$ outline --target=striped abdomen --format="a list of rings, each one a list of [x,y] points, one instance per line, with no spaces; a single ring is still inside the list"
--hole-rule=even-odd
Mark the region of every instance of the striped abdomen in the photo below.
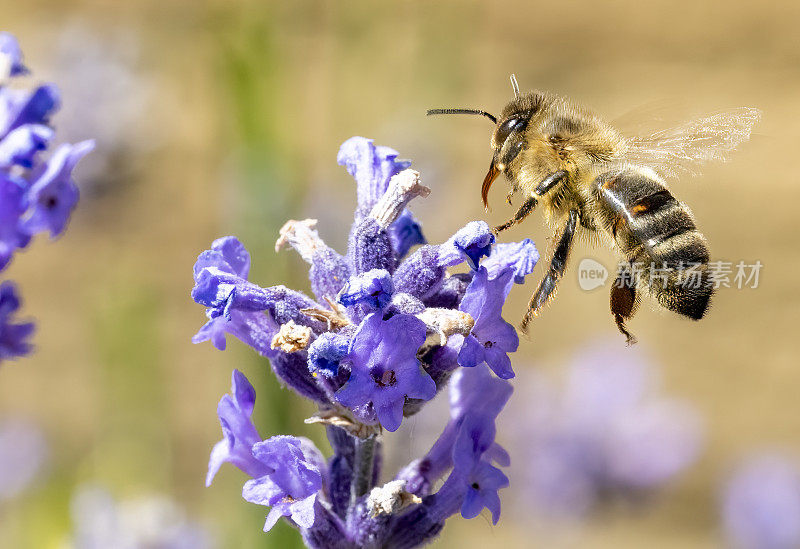
[[[691,214],[686,206],[674,198],[662,180],[652,171],[630,167],[623,170],[602,174],[592,184],[592,197],[595,203],[599,222],[607,230],[633,267],[638,287],[647,287],[664,307],[695,319],[702,318],[714,289],[708,269],[709,253],[705,238],[697,229]]]

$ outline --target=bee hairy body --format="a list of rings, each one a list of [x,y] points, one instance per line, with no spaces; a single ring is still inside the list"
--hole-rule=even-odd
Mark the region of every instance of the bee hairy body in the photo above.
[[[502,173],[511,186],[508,201],[517,192],[526,198],[514,217],[494,230],[498,233],[522,221],[537,207],[541,209],[548,224],[557,229],[548,270],[534,294],[522,324],[523,331],[554,294],[559,280],[563,276],[575,236],[582,236],[594,244],[602,240],[614,247],[625,260],[611,291],[611,311],[619,330],[627,337],[629,344],[635,341],[624,325],[635,313],[644,290],[664,308],[698,321],[706,313],[714,288],[706,239],[699,231],[689,208],[673,196],[660,172],[678,173],[680,162],[699,163],[711,158],[720,158],[749,137],[751,128],[761,115],[757,109],[742,108],[723,112],[648,136],[628,138],[593,113],[560,96],[542,92],[520,94],[512,76],[515,97],[497,118],[477,109],[432,109],[429,114],[481,114],[497,124],[490,143],[494,154],[480,193],[488,209],[488,193],[493,181]]]

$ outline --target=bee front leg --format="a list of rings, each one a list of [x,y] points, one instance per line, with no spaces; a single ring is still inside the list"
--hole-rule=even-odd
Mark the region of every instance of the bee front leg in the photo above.
[[[528,309],[521,323],[521,330],[526,334],[529,322],[539,311],[554,293],[558,282],[563,275],[572,245],[579,215],[578,210],[570,210],[568,218],[552,256],[548,271],[529,302]]]
[[[537,203],[537,199],[530,195],[523,203],[512,219],[503,224],[498,226],[493,229],[495,234],[499,234],[500,232],[504,231],[525,219],[534,209]]]
[[[616,280],[611,288],[610,297],[610,309],[619,330],[626,338],[626,342],[628,346],[635,344],[637,340],[626,328],[625,322],[631,319],[636,312],[640,301],[639,296],[636,290],[636,282],[631,272],[624,266],[617,275]]]
[[[541,197],[563,180],[569,174],[564,170],[560,170],[549,175],[539,183],[531,196],[526,199],[512,219],[501,225],[494,228],[495,235],[519,223],[527,217],[533,210],[537,203],[536,197]],[[507,200],[510,204],[511,197],[513,196],[515,188],[513,186],[511,192],[507,195]]]

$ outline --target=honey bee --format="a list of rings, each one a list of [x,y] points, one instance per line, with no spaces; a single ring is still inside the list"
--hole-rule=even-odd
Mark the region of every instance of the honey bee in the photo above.
[[[723,160],[740,144],[748,140],[754,124],[760,119],[760,110],[742,107],[714,114],[645,136],[628,137],[593,113],[563,97],[538,91],[521,95],[515,78],[511,76],[514,98],[497,117],[479,109],[430,109],[427,114],[473,114],[488,117],[496,126],[491,139],[492,159],[480,193],[487,211],[490,186],[502,172],[511,186],[507,202],[519,191],[525,199],[512,219],[494,229],[497,234],[523,221],[540,203],[549,225],[557,229],[547,271],[533,295],[520,327],[524,331],[554,294],[559,281],[563,276],[576,234],[588,236],[590,241],[606,241],[624,257],[611,290],[610,307],[615,323],[630,345],[636,341],[626,326],[639,307],[642,292],[650,295],[664,308],[698,321],[706,314],[714,289],[714,273],[709,267],[709,251],[706,239],[699,231],[689,208],[673,196],[665,180],[694,172],[696,167],[709,160]]]

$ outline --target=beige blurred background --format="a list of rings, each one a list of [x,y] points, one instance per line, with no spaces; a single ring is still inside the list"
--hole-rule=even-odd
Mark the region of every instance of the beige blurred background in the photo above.
[[[112,150],[101,141],[95,154],[112,156],[104,176],[94,175],[65,235],[57,242],[38,241],[4,273],[22,287],[25,313],[37,319],[36,354],[0,369],[0,415],[24,415],[41,423],[51,443],[50,465],[30,492],[3,507],[0,517],[0,547],[59,547],[70,534],[70,495],[85,482],[104,484],[118,498],[153,492],[170,495],[193,518],[208,524],[224,547],[286,547],[299,542],[286,526],[266,536],[259,531],[266,511],[239,498],[244,475],[228,467],[210,489],[203,486],[208,453],[220,434],[215,411],[234,367],[244,370],[259,390],[255,420],[263,436],[285,432],[320,437],[320,432],[301,423],[310,410],[296,398],[275,388],[267,366],[237,341],[224,353],[188,340],[204,321],[203,311],[189,297],[193,259],[217,236],[237,233],[254,255],[251,279],[263,285],[282,282],[306,289],[305,267],[297,256],[272,251],[278,228],[288,218],[318,217],[320,233],[333,247],[343,250],[355,196],[353,180],[334,162],[340,142],[353,135],[369,136],[411,158],[433,193],[414,207],[430,242],[441,242],[471,218],[500,223],[511,214],[500,183],[492,192],[493,211],[487,217],[479,201],[479,186],[488,163],[490,124],[474,117],[425,118],[427,107],[470,106],[497,112],[511,97],[508,75],[515,72],[522,89],[540,88],[568,95],[610,120],[635,111],[642,122],[657,109],[668,122],[724,108],[754,106],[764,110],[752,140],[727,164],[714,165],[672,187],[676,195],[691,206],[718,259],[764,263],[758,289],[721,289],[709,317],[699,325],[646,307],[631,324],[642,345],[659,362],[667,391],[693,402],[705,419],[707,442],[702,458],[647,511],[606,510],[568,539],[543,541],[522,521],[450,520],[437,547],[531,546],[697,548],[719,546],[717,502],[720,483],[736,458],[762,446],[800,452],[800,416],[797,324],[800,320],[797,151],[800,144],[800,51],[796,38],[798,2],[394,2],[100,1],[1,1],[2,27],[17,35],[36,80],[56,80],[57,38],[66,26],[77,26],[110,51],[135,44],[136,55],[126,59],[135,77],[99,97],[110,100],[145,83],[143,107],[122,130],[134,136]],[[609,314],[607,290],[581,291],[573,268],[565,278],[555,303],[536,321],[515,362],[556,371],[587,341],[604,338],[622,346]],[[537,215],[504,237],[512,241],[530,235],[543,251],[550,236]],[[518,320],[534,284],[515,289],[505,316]],[[594,257],[611,267],[615,255],[578,244],[572,258]],[[64,100],[64,112],[81,102],[80,86]]]

